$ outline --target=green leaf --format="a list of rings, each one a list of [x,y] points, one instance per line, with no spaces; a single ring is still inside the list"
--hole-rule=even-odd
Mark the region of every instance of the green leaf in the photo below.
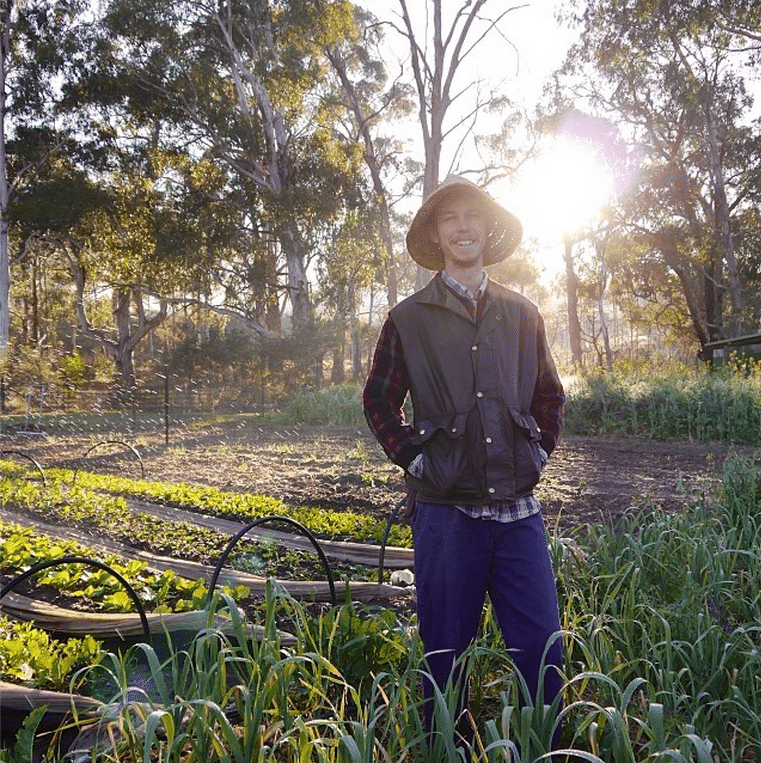
[[[34,746],[37,730],[46,712],[47,706],[41,706],[33,710],[23,721],[22,726],[17,735],[13,750],[13,763],[34,763],[35,759]]]

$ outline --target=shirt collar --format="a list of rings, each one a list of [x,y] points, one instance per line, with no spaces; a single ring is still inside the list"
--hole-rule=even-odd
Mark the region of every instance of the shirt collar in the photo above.
[[[442,270],[441,275],[442,279],[447,286],[452,289],[455,293],[471,302],[476,307],[478,302],[485,292],[488,284],[488,277],[485,271],[482,272],[482,280],[475,293],[448,274],[446,270]]]

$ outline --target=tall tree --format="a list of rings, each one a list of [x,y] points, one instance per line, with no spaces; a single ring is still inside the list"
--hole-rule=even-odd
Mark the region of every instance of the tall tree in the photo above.
[[[71,53],[71,28],[76,22],[80,8],[79,0],[58,0],[49,3],[43,0],[15,3],[11,0],[3,0],[0,4],[0,354],[7,348],[10,328],[10,268],[14,258],[9,249],[9,228],[15,195],[24,184],[44,175],[45,162],[59,150],[62,144],[57,135],[58,129],[51,119],[56,98],[55,83],[64,69],[66,56]],[[32,155],[21,149],[30,147],[18,138],[21,133],[34,134]]]
[[[382,62],[379,46],[382,27],[370,13],[358,7],[354,9],[356,23],[356,34],[329,46],[326,53],[338,81],[339,86],[333,96],[340,111],[336,113],[336,127],[361,147],[364,161],[372,184],[372,209],[376,212],[383,267],[386,273],[387,302],[390,307],[397,303],[398,283],[392,230],[391,203],[386,177],[390,171],[399,170],[399,155],[402,149],[401,140],[382,135],[379,126],[404,117],[412,110],[409,87],[395,79],[388,85],[386,69]]]
[[[98,153],[89,137],[75,136],[71,123],[61,119],[57,109],[61,96],[61,86],[83,56],[83,27],[89,17],[90,3],[86,0],[26,0],[17,3],[5,0],[0,5],[0,353],[7,347],[11,325],[10,309],[12,304],[10,268],[35,248],[28,245],[36,235],[44,235],[44,229],[33,227],[44,214],[42,209],[32,210],[28,203],[36,185],[44,187],[39,199],[44,199],[52,184],[60,181],[56,168],[63,156],[70,162],[86,153],[93,162]],[[63,195],[66,201],[59,210],[52,210],[52,217],[76,216],[79,204],[75,197]],[[13,241],[19,243],[18,250],[9,246],[9,226],[13,226]],[[72,190],[76,196],[80,178],[74,177]]]
[[[456,164],[466,135],[472,134],[477,118],[489,107],[506,100],[495,95],[488,85],[482,93],[483,82],[474,79],[465,68],[482,49],[488,38],[498,35],[507,37],[501,29],[502,22],[517,6],[499,6],[492,18],[483,14],[489,0],[464,0],[445,21],[442,0],[427,0],[423,3],[410,4],[407,0],[399,0],[399,22],[393,25],[407,42],[417,99],[418,121],[421,129],[424,160],[422,194],[425,200],[441,181],[442,148],[447,137],[457,145],[452,152],[452,165]],[[418,286],[422,285],[426,275],[418,268]]]
[[[10,315],[9,299],[10,295],[10,264],[8,244],[8,233],[9,227],[8,218],[9,196],[6,151],[6,128],[7,96],[6,92],[7,74],[10,58],[11,17],[13,5],[12,0],[4,0],[0,6],[0,353],[4,352],[8,344],[9,337]]]
[[[113,66],[124,86],[122,106],[130,113],[159,109],[174,126],[173,140],[190,151],[202,150],[227,168],[232,183],[248,201],[248,222],[256,228],[258,237],[277,249],[285,261],[286,281],[278,283],[279,271],[269,272],[266,283],[288,297],[295,328],[312,321],[308,269],[312,248],[311,233],[334,214],[342,194],[337,194],[350,153],[316,117],[325,67],[324,50],[335,39],[340,39],[351,20],[349,4],[327,0],[293,0],[288,3],[192,0],[146,4],[135,0],[111,0],[105,19],[107,36],[112,42]]]
[[[133,178],[133,182],[115,190],[113,208],[108,215],[99,210],[77,230],[70,231],[60,242],[66,255],[76,292],[76,309],[78,322],[83,333],[100,347],[113,360],[118,373],[118,387],[128,394],[137,387],[137,378],[134,363],[134,353],[136,346],[166,319],[168,312],[167,299],[151,300],[151,293],[156,293],[157,268],[149,265],[155,248],[154,211],[157,205],[149,184],[139,178]],[[101,326],[92,320],[88,311],[86,296],[93,288],[112,295],[111,325]]]
[[[628,220],[632,233],[648,243],[651,257],[672,271],[680,281],[695,335],[700,343],[742,332],[744,305],[733,219],[747,204],[752,187],[758,184],[761,148],[758,131],[747,120],[752,103],[741,69],[758,56],[758,47],[748,30],[760,28],[761,12],[756,4],[740,1],[721,4],[675,0],[657,2],[597,0],[586,4],[576,18],[581,28],[580,42],[572,48],[565,68],[577,99],[622,125],[622,130],[641,155],[640,185],[629,203]]]

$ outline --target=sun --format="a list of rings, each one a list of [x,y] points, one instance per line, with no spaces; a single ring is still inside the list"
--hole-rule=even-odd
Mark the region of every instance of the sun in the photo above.
[[[554,139],[534,160],[527,162],[512,185],[500,195],[500,200],[519,217],[524,227],[524,241],[543,252],[549,252],[551,262],[541,255],[548,268],[557,270],[562,264],[563,242],[565,237],[581,231],[594,223],[613,196],[614,186],[613,173],[603,158],[590,147],[581,142],[561,136]]]

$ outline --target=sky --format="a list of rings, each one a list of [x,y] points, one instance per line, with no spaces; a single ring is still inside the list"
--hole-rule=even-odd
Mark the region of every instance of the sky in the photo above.
[[[492,193],[522,220],[525,240],[533,240],[538,248],[537,264],[544,269],[543,280],[552,280],[563,268],[563,235],[582,226],[596,214],[609,196],[611,188],[611,179],[584,150],[567,142],[558,141],[555,145],[547,145],[542,156],[524,167],[520,175],[513,183],[495,187]],[[531,110],[540,99],[542,89],[554,70],[560,66],[567,50],[575,39],[575,32],[558,24],[555,17],[557,3],[553,0],[530,0],[510,13],[508,27],[511,38],[516,47],[518,68],[514,75],[517,92],[510,95]]]
[[[532,240],[539,249],[536,258],[545,281],[550,281],[563,267],[563,235],[565,231],[582,227],[601,205],[609,191],[608,179],[601,175],[590,159],[567,146],[555,146],[536,164],[528,167],[518,183],[491,184],[488,191],[522,220],[525,240]],[[468,57],[467,75],[460,80],[459,88],[471,81],[481,80],[504,83],[509,98],[531,112],[539,101],[542,89],[551,73],[561,64],[567,50],[576,37],[573,30],[559,26],[555,17],[559,0],[492,0],[483,7],[483,15],[491,17],[510,8],[500,25],[505,37],[492,33],[487,39],[490,45],[480,44],[478,53]],[[399,0],[356,0],[382,19],[399,19]],[[422,28],[427,0],[406,0],[416,28]],[[454,11],[463,7],[465,0],[443,0],[443,27],[448,28]],[[389,30],[385,40],[401,59],[407,57],[406,42]],[[409,133],[412,142],[420,143],[420,126],[415,122],[399,127],[400,134]],[[450,155],[457,147],[454,141],[444,144],[441,173],[446,174]],[[466,153],[460,164],[460,172],[478,166],[482,161],[474,154],[470,163]],[[482,122],[477,130],[482,133],[490,131]],[[585,178],[584,184],[577,183],[580,176]],[[420,200],[412,200],[413,206]]]

